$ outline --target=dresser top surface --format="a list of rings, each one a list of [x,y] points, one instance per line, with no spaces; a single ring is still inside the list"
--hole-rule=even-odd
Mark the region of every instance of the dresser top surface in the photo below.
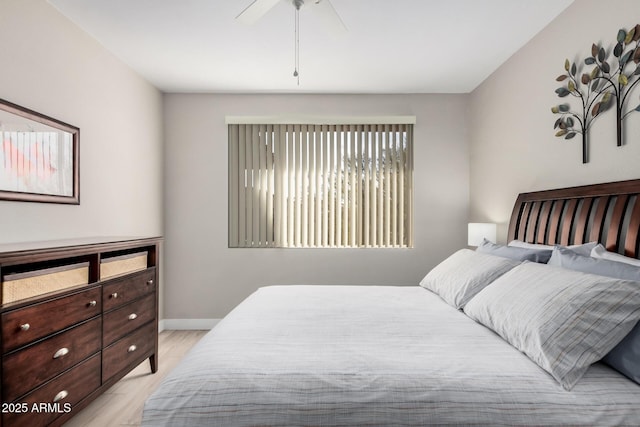
[[[20,242],[0,244],[0,258],[7,256],[30,252],[36,252],[52,250],[63,250],[67,249],[100,246],[136,244],[152,244],[161,241],[163,237],[155,236],[128,236],[112,237],[102,236],[104,237],[91,237],[67,239],[43,241]]]

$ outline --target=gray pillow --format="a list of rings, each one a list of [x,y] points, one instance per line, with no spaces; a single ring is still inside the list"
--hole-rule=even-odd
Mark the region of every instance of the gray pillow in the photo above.
[[[640,281],[640,268],[626,263],[611,261],[607,259],[601,259],[581,256],[566,248],[555,248],[548,264],[564,267],[568,269],[610,277]],[[640,323],[638,323],[628,335],[601,360],[640,385]],[[640,292],[640,282],[637,288]]]
[[[590,256],[592,250],[599,244],[596,242],[588,242],[588,243],[565,246],[561,246],[567,248],[581,255]],[[537,244],[529,243],[518,240],[513,240],[507,244],[511,247],[516,247],[536,249],[544,249],[553,250],[554,247],[560,245],[553,245]]]
[[[548,264],[586,273],[596,274],[608,277],[630,280],[640,281],[640,268],[626,263],[616,262],[605,259],[599,259],[581,255],[568,248],[560,247],[555,247],[552,252],[551,258],[549,259]]]
[[[537,263],[525,262],[506,273],[482,290],[466,304],[464,311],[467,315],[491,329],[552,375],[564,389],[570,390],[584,374],[591,364],[599,360],[616,346],[632,329],[640,317],[640,293],[636,282],[583,273]]]
[[[468,249],[461,249],[450,256],[435,267],[421,280],[420,286],[430,290],[438,295],[450,305],[458,309],[463,308],[468,301],[482,289],[510,269],[516,266],[521,262],[513,260],[472,251]]]
[[[506,258],[522,261],[531,261],[541,263],[547,263],[553,250],[549,249],[525,248],[513,246],[508,246],[496,244],[484,239],[482,243],[477,247],[476,251]]]
[[[626,337],[603,358],[602,361],[627,377],[639,384],[640,384],[640,321]]]
[[[640,260],[635,258],[628,257],[617,253],[607,251],[603,245],[599,244],[591,250],[589,255],[595,258],[606,259],[612,261],[629,264],[633,265],[640,268]]]

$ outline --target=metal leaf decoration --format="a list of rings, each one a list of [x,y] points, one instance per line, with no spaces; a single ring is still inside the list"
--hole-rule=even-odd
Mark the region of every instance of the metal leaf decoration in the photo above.
[[[565,73],[555,79],[565,84],[555,90],[558,97],[565,98],[571,96],[580,100],[581,108],[574,112],[570,104],[564,103],[552,107],[552,113],[561,115],[554,124],[555,136],[570,140],[578,134],[582,134],[583,163],[588,163],[588,132],[594,120],[615,105],[617,124],[617,146],[623,145],[623,132],[622,121],[633,112],[640,112],[640,106],[625,110],[629,95],[640,82],[640,23],[630,30],[620,29],[617,34],[615,47],[608,53],[603,46],[593,43],[591,49],[591,55],[584,59],[585,66],[592,66],[591,70],[580,71],[576,62],[571,63],[567,58],[564,64]],[[612,52],[613,58],[609,58]],[[581,74],[577,77],[579,70]]]
[[[571,64],[567,58],[565,65],[566,74],[559,76],[556,80],[562,82],[566,81],[566,85],[560,87],[555,90],[558,97],[564,98],[570,95],[580,100],[581,109],[573,112],[569,103],[562,103],[551,108],[552,113],[562,115],[554,124],[554,129],[558,129],[555,136],[562,137],[567,140],[574,138],[577,134],[582,134],[583,163],[588,163],[588,131],[594,119],[609,107],[609,102],[598,101],[602,94],[597,83],[600,72],[598,67],[588,73],[584,73],[577,79],[577,66],[575,62]],[[592,51],[601,56],[603,51],[593,44]]]
[[[594,90],[603,95],[609,93],[615,98],[617,129],[617,145],[622,146],[624,141],[622,124],[629,114],[638,110],[634,109],[625,110],[629,95],[640,82],[640,23],[627,32],[624,28],[619,30],[616,38],[617,42],[613,50],[614,62],[613,69],[607,60],[608,56],[603,48],[593,43],[591,51],[592,56],[585,59],[585,65],[594,65],[599,71],[599,78],[601,85]],[[597,51],[597,56],[593,54]]]

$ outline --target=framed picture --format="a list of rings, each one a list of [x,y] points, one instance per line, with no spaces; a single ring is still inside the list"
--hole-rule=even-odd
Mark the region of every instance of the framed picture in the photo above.
[[[39,202],[71,204],[79,204],[79,128],[73,126],[1,99],[0,100],[0,200]]]

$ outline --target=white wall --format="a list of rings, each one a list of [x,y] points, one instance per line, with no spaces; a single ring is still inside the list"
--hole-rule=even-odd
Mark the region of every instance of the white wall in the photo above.
[[[0,0],[0,98],[39,112],[80,128],[80,206],[0,201],[0,243],[96,236],[162,235],[162,94],[126,66],[44,0]]]
[[[466,95],[267,95],[165,94],[164,99],[166,156],[165,173],[165,247],[166,319],[220,318],[259,286],[273,284],[369,284],[415,285],[430,268],[457,249],[466,245],[466,228],[469,195]],[[227,131],[224,121],[225,115],[266,115],[283,113],[334,115],[416,115],[414,159],[415,207],[415,249],[227,249]]]
[[[498,222],[499,226],[499,241],[506,241],[507,226],[513,203],[518,193],[537,190],[628,179],[640,178],[640,112],[629,116],[626,123],[627,145],[620,148],[616,146],[615,111],[608,111],[594,122],[590,136],[590,162],[582,165],[581,142],[579,136],[569,141],[554,136],[553,125],[557,117],[549,109],[562,101],[553,91],[561,85],[554,79],[564,72],[565,57],[571,61],[582,60],[591,53],[591,43],[602,43],[605,48],[612,49],[619,28],[630,29],[640,22],[640,3],[636,0],[577,0],[555,20],[504,64],[470,95],[470,220]],[[636,106],[639,102],[640,88],[636,88],[629,105]]]

